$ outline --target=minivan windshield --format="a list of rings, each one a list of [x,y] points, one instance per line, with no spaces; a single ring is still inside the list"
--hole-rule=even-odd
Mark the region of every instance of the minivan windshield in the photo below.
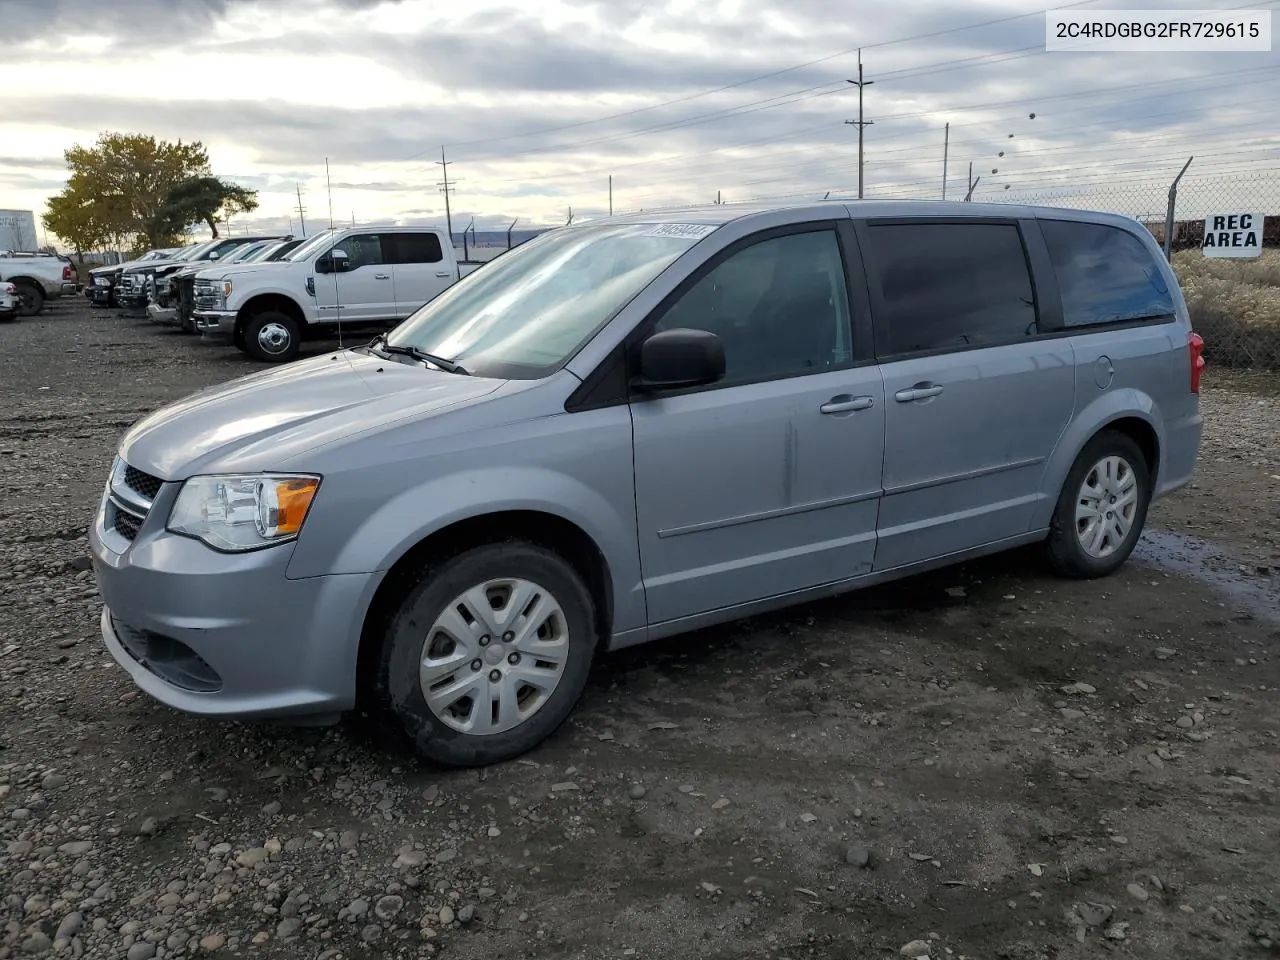
[[[548,375],[572,356],[599,328],[677,258],[716,227],[702,224],[605,222],[555,230],[526,243],[472,273],[415,312],[386,336],[387,346],[415,350],[458,363],[473,375],[532,380]]]
[[[331,231],[325,231],[314,236],[304,242],[283,259],[288,262],[300,262],[306,260],[336,234]]]

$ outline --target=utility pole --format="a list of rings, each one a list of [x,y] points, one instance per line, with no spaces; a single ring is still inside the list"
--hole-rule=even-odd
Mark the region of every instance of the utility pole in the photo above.
[[[300,193],[300,185],[296,184],[296,190],[300,223],[300,227],[302,235],[305,239],[306,234],[305,221],[305,215]]]
[[[448,174],[448,162],[445,157],[445,150],[442,145],[441,154],[442,159],[436,164],[442,166],[443,176],[443,181],[437,184],[442,190],[445,199],[447,227],[451,245],[453,242],[451,219],[450,196],[451,190],[458,181],[450,181]]]
[[[844,122],[849,125],[856,125],[858,129],[858,198],[862,199],[864,195],[864,151],[863,144],[865,127],[874,123],[863,119],[863,90],[865,86],[873,84],[875,81],[864,81],[863,76],[863,68],[861,58],[861,52],[859,47],[858,52],[858,80],[846,81],[857,86],[859,91],[858,112],[858,121],[848,120]]]
[[[949,138],[949,122],[945,124],[944,133],[944,147],[943,168],[942,195],[941,199],[945,201],[946,197]]]
[[[613,216],[613,178],[610,173],[608,180],[609,208],[609,216]]]

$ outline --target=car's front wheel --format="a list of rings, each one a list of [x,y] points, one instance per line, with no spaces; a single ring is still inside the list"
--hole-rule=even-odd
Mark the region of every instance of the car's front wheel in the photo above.
[[[1134,549],[1145,522],[1151,494],[1150,472],[1143,452],[1131,437],[1108,429],[1094,437],[1079,454],[1063,487],[1054,513],[1047,545],[1050,561],[1059,573],[1078,578],[1093,578],[1109,575],[1122,565]]]
[[[279,363],[293,360],[299,354],[301,335],[299,325],[293,318],[280,311],[268,310],[253,316],[244,325],[243,338],[246,352],[255,359],[264,362]]]
[[[531,543],[512,541],[480,545],[420,571],[387,622],[377,680],[379,699],[394,714],[424,758],[450,766],[479,766],[513,759],[541,743],[565,721],[584,690],[597,644],[593,600],[580,575],[556,553]]]

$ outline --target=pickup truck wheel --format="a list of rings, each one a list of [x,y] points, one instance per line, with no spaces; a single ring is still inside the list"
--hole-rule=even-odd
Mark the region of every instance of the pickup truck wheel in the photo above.
[[[247,353],[244,336],[244,325],[238,322],[235,326],[232,337],[232,342],[236,349],[243,353]]]
[[[19,317],[29,317],[38,315],[42,311],[46,297],[44,291],[36,284],[26,281],[19,280],[14,282],[20,300],[18,311]]]
[[[1079,454],[1064,484],[1052,520],[1047,546],[1051,565],[1062,575],[1084,579],[1106,576],[1117,570],[1130,555],[1142,532],[1150,500],[1150,472],[1143,452],[1131,438],[1119,432],[1107,430],[1094,437]]]
[[[296,357],[300,349],[300,332],[297,322],[291,317],[281,311],[267,310],[254,316],[245,323],[243,338],[246,352],[255,359],[263,362],[278,363],[289,361]]]
[[[480,766],[514,759],[541,743],[565,721],[585,689],[597,642],[592,596],[573,567],[552,551],[520,540],[478,546],[420,570],[399,606],[389,617],[376,682],[380,701],[397,717],[422,757],[448,766]]]

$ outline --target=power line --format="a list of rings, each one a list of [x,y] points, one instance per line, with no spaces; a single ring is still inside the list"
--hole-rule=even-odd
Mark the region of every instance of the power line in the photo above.
[[[626,163],[550,174],[499,178],[492,181],[500,183],[520,183],[585,178],[615,170],[642,166],[648,169],[681,161],[701,158],[738,149],[793,140],[817,132],[830,130],[829,124],[825,122],[782,133],[729,144],[703,151],[693,151],[660,158],[647,158]],[[839,141],[825,140],[776,151],[761,159],[768,162],[802,151],[812,151],[816,146],[830,147]],[[982,126],[1002,126],[1021,119],[1020,114],[951,124],[955,128]],[[744,162],[736,158],[726,160],[708,170],[703,163],[698,166],[703,172],[697,176],[722,176],[721,169],[743,170]],[[1100,105],[1092,104],[1056,111],[1045,119],[1054,120],[1070,115],[1098,110]],[[1198,108],[1141,114],[1144,121],[1160,117],[1182,116],[1201,113]],[[877,152],[880,157],[914,151],[915,145]],[[1234,89],[1273,81],[1271,76],[1236,83]],[[953,142],[955,146],[989,141],[991,137],[977,137]],[[1124,97],[1116,106],[1140,103],[1146,98]],[[1110,126],[1110,121],[1105,123],[1078,125],[1075,130]],[[1079,94],[1106,97],[1112,91],[1098,90]],[[1162,90],[1149,99],[1167,100],[1167,94]],[[1268,101],[1253,100],[1233,103],[1231,107]],[[760,168],[760,163],[747,162],[745,169]],[[1195,78],[1188,82],[1191,86],[1210,78]],[[901,143],[901,137],[893,137],[883,143]],[[921,131],[924,136],[934,131]]]
[[[870,49],[890,46],[1003,24],[1038,16],[1054,10],[1063,10],[1087,5],[1097,0],[1078,0],[1074,2],[1022,14],[1008,16],[966,25],[865,44],[788,67],[746,78],[742,80],[642,107],[581,121],[496,137],[457,141],[447,146],[457,147],[502,142],[566,130],[628,117],[724,92],[764,80],[794,72],[855,53],[864,47]],[[405,158],[405,162],[426,154],[425,150]]]
[[[1071,150],[1081,154],[1099,151],[1128,151],[1131,155],[1133,148],[1153,139],[1172,140],[1201,134],[1186,132],[1118,144],[1113,142],[1086,147],[1057,143],[1047,146],[1015,150],[1006,160],[1016,162],[1025,157]],[[878,152],[881,157],[892,157],[898,164],[908,164],[916,161],[933,162],[935,145],[920,144]],[[783,181],[795,179],[791,177],[749,181],[736,180],[719,167],[681,177],[682,183],[728,178],[734,186]],[[768,158],[768,163],[745,168],[762,172],[781,168],[787,158],[781,154]],[[1073,132],[1112,129],[1116,121],[1105,121],[1092,124],[1080,124],[1073,127]],[[1195,115],[1200,111],[1184,109],[1153,114],[1144,114],[1144,119]],[[952,146],[993,143],[991,136],[952,141]],[[1233,108],[1275,102],[1275,96],[1236,102]],[[1257,126],[1257,121],[1232,127],[1217,128],[1213,132],[1249,129]],[[810,146],[785,151],[792,154],[798,149],[812,150]],[[821,176],[820,171],[808,176],[814,179]],[[745,169],[738,164],[734,170],[740,173]],[[838,165],[839,160],[830,160],[827,165]]]

